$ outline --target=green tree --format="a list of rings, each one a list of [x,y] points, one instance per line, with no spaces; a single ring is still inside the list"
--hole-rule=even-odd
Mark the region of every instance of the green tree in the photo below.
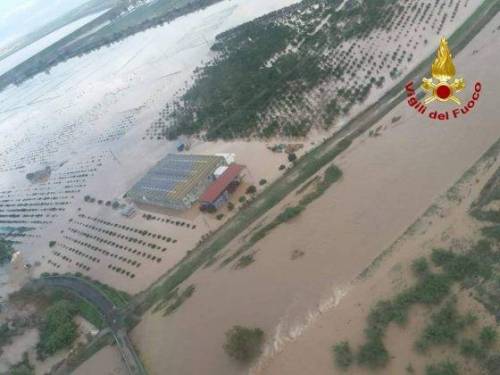
[[[251,361],[260,355],[262,346],[264,341],[264,332],[258,328],[248,328],[236,325],[226,332],[226,340],[224,347],[225,352],[231,357],[240,362],[246,363]]]

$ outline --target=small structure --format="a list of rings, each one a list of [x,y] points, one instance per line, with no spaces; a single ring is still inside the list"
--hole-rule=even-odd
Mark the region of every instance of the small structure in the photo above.
[[[205,209],[209,207],[217,208],[224,203],[228,201],[230,193],[234,192],[234,191],[240,183],[241,177],[241,173],[245,167],[236,163],[232,163],[222,173],[206,190],[200,197],[200,202],[201,208]]]

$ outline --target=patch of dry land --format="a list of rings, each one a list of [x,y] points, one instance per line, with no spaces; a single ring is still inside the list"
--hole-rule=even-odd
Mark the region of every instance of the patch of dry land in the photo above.
[[[377,136],[362,135],[336,161],[344,176],[294,219],[278,226],[248,250],[255,262],[242,269],[235,269],[232,265],[220,266],[224,259],[239,249],[256,227],[250,227],[229,245],[216,263],[196,273],[186,281],[186,285],[194,284],[197,290],[177,311],[165,317],[160,311],[147,313],[132,335],[146,365],[152,373],[193,374],[232,374],[247,373],[250,367],[237,364],[223,352],[224,333],[235,324],[262,328],[266,334],[264,353],[251,369],[252,374],[330,374],[335,372],[330,346],[341,340],[352,339],[355,347],[361,342],[366,318],[370,307],[378,300],[389,297],[414,281],[407,266],[416,257],[427,254],[433,246],[449,245],[452,239],[463,239],[477,228],[466,213],[482,187],[498,166],[498,147],[471,172],[461,182],[452,199],[446,193],[481,157],[500,137],[498,100],[496,90],[500,83],[495,65],[500,53],[494,46],[500,43],[499,20],[497,15],[467,46],[455,59],[457,70],[469,83],[462,98],[471,96],[473,81],[483,81],[483,90],[477,107],[466,117],[447,122],[436,122],[419,115],[404,101],[372,127],[379,130]],[[391,326],[387,335],[387,345],[392,358],[386,373],[403,374],[410,360],[419,374],[428,359],[414,354],[411,341],[430,314],[428,310],[410,310],[411,329],[403,330]],[[292,193],[264,218],[264,224],[301,198],[301,194]],[[491,317],[473,299],[459,301],[477,311],[482,321],[492,323]],[[358,277],[385,249],[390,249],[383,261],[378,261],[365,278]],[[441,209],[426,211],[434,202]],[[351,373],[368,373],[356,366]],[[436,351],[432,358],[440,357],[444,353]]]

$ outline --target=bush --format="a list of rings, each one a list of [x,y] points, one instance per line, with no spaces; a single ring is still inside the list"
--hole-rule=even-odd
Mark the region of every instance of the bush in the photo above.
[[[242,363],[247,363],[255,359],[260,355],[262,346],[264,341],[264,332],[258,328],[248,328],[240,326],[234,326],[226,332],[226,340],[224,347],[225,352],[231,357]]]
[[[427,304],[436,304],[441,302],[448,294],[450,290],[451,283],[449,279],[446,275],[438,274],[430,274],[425,278],[418,282],[414,288],[411,295],[413,302]]]
[[[411,265],[411,268],[413,272],[417,277],[421,277],[427,275],[429,272],[429,265],[427,261],[424,257],[421,257],[414,260]]]
[[[490,326],[487,326],[483,328],[482,329],[480,333],[480,340],[483,347],[490,347],[496,342],[497,338],[497,334],[496,329]]]
[[[242,268],[246,267],[254,262],[255,260],[253,256],[254,255],[247,255],[240,257],[236,265],[236,268]]]
[[[416,343],[416,347],[420,350],[424,351],[433,345],[452,344],[456,343],[457,336],[466,326],[471,324],[476,319],[472,319],[472,316],[460,316],[456,308],[456,300],[451,300],[445,304],[445,306],[431,316],[431,320],[425,328],[423,334]]]
[[[481,231],[484,236],[495,240],[500,240],[500,225],[493,225],[495,226],[486,227],[482,228]]]
[[[267,182],[267,180],[266,179],[262,179],[259,181],[259,185],[262,186],[266,184]]]
[[[206,212],[210,213],[211,214],[215,213],[217,210],[215,206],[211,205],[206,207]]]
[[[50,249],[51,248],[55,246],[56,245],[56,241],[50,241],[49,244]]]
[[[247,194],[255,194],[257,190],[255,186],[253,185],[251,185],[247,188],[246,193]]]
[[[446,361],[434,365],[430,365],[426,367],[426,375],[458,375],[458,368],[456,364],[452,362],[448,361]]]
[[[222,219],[224,216],[224,214],[220,213],[216,215],[217,220],[222,220]]]
[[[338,343],[333,347],[333,351],[335,363],[338,367],[342,369],[346,369],[350,367],[353,361],[353,355],[350,348],[349,344],[346,340],[342,342]]]
[[[288,155],[288,161],[292,163],[297,159],[297,157],[295,153],[291,153],[289,154]]]
[[[244,196],[240,196],[238,200],[240,203],[244,203],[246,201],[246,197]]]
[[[228,210],[231,211],[234,209],[234,204],[232,202],[228,202],[227,207]]]
[[[359,364],[374,369],[382,368],[386,366],[389,360],[389,355],[383,343],[381,338],[370,338],[365,344],[361,346],[357,358]]]
[[[287,167],[283,164],[282,163],[279,167],[280,172],[281,171],[285,169]]]
[[[460,351],[462,355],[468,358],[484,359],[486,355],[486,353],[482,347],[475,341],[471,339],[464,339],[461,343],[460,347]]]
[[[442,266],[450,261],[454,258],[454,254],[451,251],[439,248],[437,248],[432,250],[432,253],[431,258],[433,263],[437,266]]]
[[[277,221],[280,223],[286,222],[292,219],[297,216],[304,210],[304,206],[291,206],[293,207],[288,207],[281,213],[277,216]]]

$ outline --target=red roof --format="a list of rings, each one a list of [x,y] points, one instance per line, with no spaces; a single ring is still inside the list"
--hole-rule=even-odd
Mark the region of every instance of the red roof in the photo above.
[[[231,163],[221,176],[214,181],[206,190],[200,197],[200,201],[204,202],[208,202],[212,203],[226,190],[229,185],[241,172],[245,167],[239,164]]]

